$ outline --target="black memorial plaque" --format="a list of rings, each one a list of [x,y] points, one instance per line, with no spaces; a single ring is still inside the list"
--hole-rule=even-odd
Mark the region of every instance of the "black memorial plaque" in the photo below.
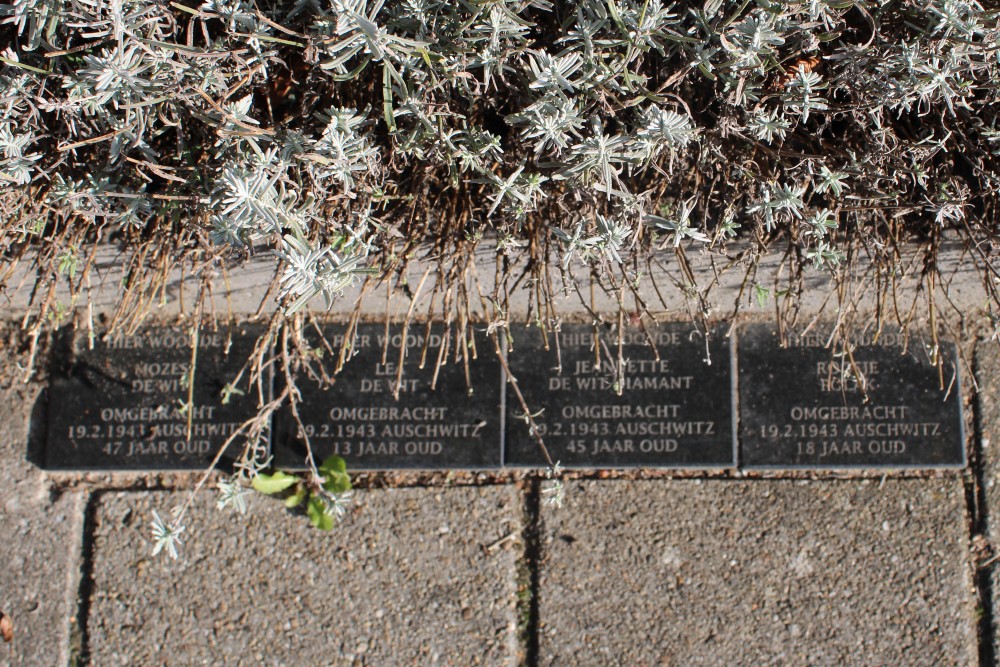
[[[951,390],[942,390],[942,375],[918,340],[912,337],[906,350],[899,332],[883,332],[876,342],[868,335],[859,335],[852,343],[851,356],[837,355],[826,346],[829,336],[821,332],[787,336],[788,347],[781,348],[776,331],[768,325],[747,325],[739,331],[738,350],[740,409],[741,465],[747,468],[917,468],[960,467],[965,465],[964,433],[954,345],[942,345],[944,385]]]
[[[622,363],[618,363],[618,331],[584,325],[563,325],[558,333],[550,334],[548,351],[537,328],[517,335],[507,360],[552,460],[566,467],[693,467],[716,468],[735,466],[733,419],[732,361],[729,342],[721,331],[713,331],[707,349],[704,337],[690,325],[664,324],[648,329],[656,349],[648,344],[646,334],[636,327],[623,332]],[[523,409],[512,390],[506,390],[506,465],[539,467],[547,464],[537,439],[531,435]],[[559,336],[561,368],[557,368],[555,335]]]
[[[85,334],[78,334],[70,344],[69,359],[60,359],[47,391],[43,424],[45,441],[43,467],[55,470],[182,470],[207,468],[227,439],[248,419],[256,414],[256,400],[240,392],[231,392],[227,402],[223,402],[223,390],[236,376],[251,354],[260,328],[243,326],[233,328],[203,329],[199,332],[191,406],[187,381],[191,366],[191,340],[189,328],[148,328],[131,335],[95,341],[94,349],[88,348]],[[232,443],[221,464],[230,464],[242,443]]]
[[[435,324],[428,333],[425,323],[408,327],[401,377],[398,373],[403,327],[390,326],[387,342],[385,325],[359,325],[352,346],[352,356],[336,376],[332,386],[326,387],[305,379],[296,380],[303,397],[297,409],[317,464],[331,454],[344,457],[350,470],[403,469],[483,469],[499,467],[501,443],[501,389],[500,366],[491,343],[482,332],[467,331],[464,339],[453,329],[449,336],[442,325]],[[304,468],[306,457],[305,441],[289,410],[278,413],[272,444],[276,466],[288,469]],[[323,335],[334,350],[339,350],[344,341],[344,325],[327,325]],[[443,364],[438,365],[444,345]]]

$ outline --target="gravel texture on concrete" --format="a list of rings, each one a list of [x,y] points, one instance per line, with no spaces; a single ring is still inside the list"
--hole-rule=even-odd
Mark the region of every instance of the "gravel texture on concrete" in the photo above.
[[[180,493],[106,493],[99,498],[95,520],[94,591],[88,626],[90,652],[95,665],[321,665],[500,665],[516,663],[519,649],[516,618],[516,566],[521,540],[512,538],[493,546],[508,535],[521,535],[521,512],[518,492],[514,487],[460,487],[444,489],[390,489],[356,493],[353,509],[330,534],[312,528],[304,516],[287,513],[278,500],[253,496],[246,516],[217,511],[212,494],[201,494],[189,512],[180,559],[151,555],[149,520],[154,509],[164,516],[185,497]]]
[[[976,348],[976,372],[978,387],[977,393],[980,445],[982,456],[982,481],[986,499],[985,515],[988,538],[995,551],[994,555],[1000,554],[1000,346],[995,341],[979,342]],[[989,576],[990,581],[993,635],[992,641],[994,657],[1000,656],[1000,625],[997,614],[1000,609],[1000,563],[994,562],[990,565]]]
[[[539,665],[908,665],[968,665],[976,663],[975,606],[967,558],[966,513],[961,480],[957,478],[933,480],[866,480],[811,482],[784,480],[728,481],[572,482],[563,508],[544,507],[539,594]]]
[[[65,665],[70,661],[75,629],[85,500],[80,493],[55,494],[45,474],[26,461],[26,447],[31,409],[38,392],[38,385],[22,383],[13,356],[0,341],[0,480],[0,526],[4,530],[0,545],[0,611],[9,616],[14,627],[14,640],[9,644],[0,643],[0,665]]]

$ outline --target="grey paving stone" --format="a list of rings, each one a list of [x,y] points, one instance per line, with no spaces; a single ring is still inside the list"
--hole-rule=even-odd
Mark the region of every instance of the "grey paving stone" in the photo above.
[[[948,480],[830,481],[706,481],[582,482],[569,484],[566,507],[543,509],[543,563],[540,575],[540,665],[967,665],[976,663],[975,612],[966,553],[966,526],[962,484],[958,478]]]
[[[986,500],[985,514],[988,537],[995,549],[1000,546],[1000,347],[995,341],[979,342],[976,348],[976,372],[978,387],[977,395],[983,470],[983,484]],[[989,571],[993,616],[993,656],[1000,656],[1000,572],[1000,564],[992,563]]]
[[[520,531],[519,497],[514,487],[467,487],[444,489],[391,489],[356,493],[354,509],[331,534],[311,528],[304,517],[288,514],[277,501],[255,496],[246,517],[217,511],[211,494],[202,494],[190,513],[180,559],[150,558],[149,518],[154,508],[162,515],[184,497],[178,493],[108,493],[100,498],[95,519],[94,594],[88,623],[89,643],[95,665],[177,664],[346,665],[502,665],[516,662],[518,649],[515,607],[518,539],[490,549],[501,538]]]
[[[46,476],[26,461],[26,445],[31,408],[38,391],[38,385],[22,383],[13,356],[0,341],[0,481],[0,527],[4,531],[0,543],[0,611],[10,616],[14,627],[14,641],[10,644],[0,643],[0,665],[66,665],[70,659],[76,619],[84,504],[81,493],[55,494]]]

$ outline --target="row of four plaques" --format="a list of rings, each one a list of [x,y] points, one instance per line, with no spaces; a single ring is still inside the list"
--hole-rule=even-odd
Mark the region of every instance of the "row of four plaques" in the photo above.
[[[964,465],[964,438],[958,382],[942,380],[957,377],[954,348],[929,354],[922,345],[895,333],[858,337],[845,356],[832,355],[823,333],[779,337],[771,326],[745,325],[735,337],[681,323],[626,329],[564,324],[557,333],[530,328],[512,330],[503,362],[483,331],[421,324],[406,328],[361,324],[346,341],[343,326],[332,325],[310,341],[316,355],[311,371],[298,373],[297,419],[286,406],[275,415],[270,440],[275,467],[298,468],[305,463],[307,442],[317,460],[338,453],[352,469],[492,469],[504,466],[610,468],[750,468],[943,467]],[[90,349],[77,343],[58,361],[36,419],[33,442],[44,442],[41,465],[50,469],[196,469],[208,466],[218,450],[255,413],[260,398],[235,378],[254,351],[257,332],[252,327],[200,332],[193,357],[189,333],[162,327],[110,339]],[[224,460],[231,461],[244,442],[236,436]],[[332,384],[317,380],[325,372],[333,377]],[[516,382],[505,382],[505,363]]]

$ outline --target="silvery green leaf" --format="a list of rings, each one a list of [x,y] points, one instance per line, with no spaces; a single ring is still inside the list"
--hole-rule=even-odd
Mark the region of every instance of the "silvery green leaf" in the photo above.
[[[646,214],[643,219],[644,223],[654,228],[672,232],[673,243],[674,247],[678,247],[683,239],[688,238],[706,243],[712,241],[708,236],[691,225],[691,215],[694,210],[694,198],[682,201],[676,216],[671,219],[652,214]]]
[[[756,138],[771,143],[776,139],[780,141],[784,139],[788,130],[791,126],[790,122],[778,113],[778,109],[772,109],[769,113],[765,114],[761,111],[757,111],[750,120],[749,128]]]
[[[848,174],[841,172],[833,172],[825,166],[822,166],[820,175],[814,187],[815,192],[820,193],[824,193],[830,191],[834,197],[840,197],[843,191],[850,189],[845,183]]]
[[[153,509],[152,513],[153,517],[151,524],[151,530],[154,541],[153,556],[158,555],[164,548],[172,559],[176,559],[178,555],[177,547],[181,545],[180,534],[184,532],[185,527],[176,520],[168,524],[162,520],[157,512]]]
[[[671,110],[665,110],[653,105],[645,113],[646,123],[639,135],[649,139],[658,145],[673,148],[684,148],[697,136],[697,129],[692,126],[690,118]]]
[[[534,80],[528,86],[533,89],[543,89],[556,88],[570,94],[575,90],[576,82],[570,78],[578,71],[583,63],[582,56],[578,53],[571,53],[561,56],[551,56],[544,51],[528,51],[529,63]]]

